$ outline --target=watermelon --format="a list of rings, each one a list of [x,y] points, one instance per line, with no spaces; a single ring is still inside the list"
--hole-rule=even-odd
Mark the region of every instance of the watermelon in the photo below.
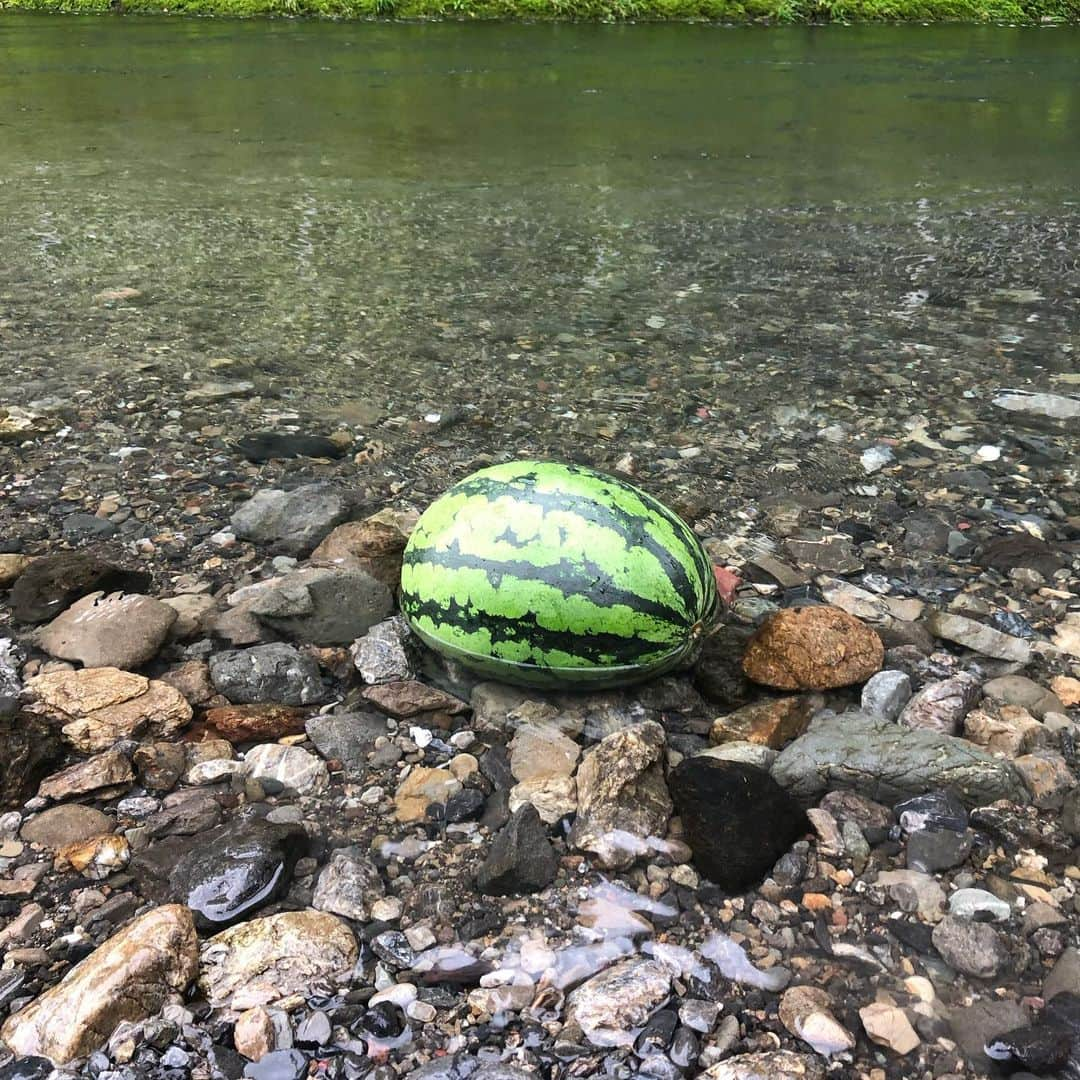
[[[629,683],[661,673],[691,658],[718,611],[717,589],[712,564],[692,531],[680,518],[648,494],[628,484],[585,467],[535,461],[515,461],[479,470],[449,489],[423,512],[403,554],[400,607],[415,633],[433,649],[492,679],[534,686],[591,688]]]

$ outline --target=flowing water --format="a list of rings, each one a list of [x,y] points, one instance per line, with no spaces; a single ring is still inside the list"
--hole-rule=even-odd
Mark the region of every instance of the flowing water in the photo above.
[[[252,377],[281,414],[323,431],[342,420],[415,439],[416,425],[478,451],[501,446],[614,460],[625,449],[660,461],[753,429],[755,419],[798,426],[851,421],[885,434],[912,413],[943,420],[986,417],[994,385],[1052,389],[1076,367],[1080,224],[1080,29],[980,27],[731,28],[708,26],[416,25],[7,16],[0,20],[0,356],[9,370],[5,401],[20,404],[103,384],[123,396],[132,372],[150,372],[163,402],[175,388],[226,375]],[[765,427],[731,445],[763,454]],[[108,289],[138,289],[131,300],[101,300]]]

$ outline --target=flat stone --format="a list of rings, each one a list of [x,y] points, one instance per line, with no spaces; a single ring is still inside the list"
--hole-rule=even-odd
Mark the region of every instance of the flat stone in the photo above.
[[[35,677],[27,682],[27,693],[32,699],[30,710],[60,725],[64,739],[82,753],[92,753],[109,748],[119,739],[136,737],[146,731],[156,737],[171,736],[188,724],[192,717],[192,708],[178,691],[162,682],[111,667],[52,672]]]
[[[236,448],[250,461],[260,463],[276,459],[289,459],[299,457],[307,457],[327,459],[338,459],[344,456],[347,449],[332,438],[309,434],[269,430],[249,433],[236,441]]]
[[[20,574],[11,591],[10,600],[13,616],[18,622],[36,624],[52,619],[85,595],[98,591],[109,593],[116,591],[143,593],[150,587],[151,579],[148,573],[122,568],[95,556],[79,552],[65,552],[38,558]]]
[[[387,586],[362,570],[313,567],[295,571],[278,580],[259,584],[246,609],[277,633],[301,642],[324,646],[349,644],[389,615],[393,608],[393,596]]]
[[[55,852],[69,845],[111,832],[115,825],[115,820],[94,808],[78,804],[67,804],[49,808],[33,816],[23,823],[19,834],[23,840]]]
[[[814,540],[788,539],[784,541],[782,547],[785,554],[791,558],[801,567],[816,573],[843,574],[855,573],[863,568],[863,563],[856,555],[850,540],[845,534],[833,534]]]
[[[768,699],[747,705],[725,716],[718,717],[710,727],[709,738],[714,745],[732,742],[751,742],[778,750],[805,731],[811,715],[825,703],[816,694]]]
[[[69,971],[67,976],[5,1022],[0,1037],[17,1054],[46,1056],[59,1066],[100,1049],[120,1022],[149,1020],[173,995],[182,994],[196,974],[198,943],[191,913],[177,904],[153,909],[133,921]]]
[[[581,754],[581,746],[553,726],[545,725],[530,725],[518,727],[509,745],[511,773],[518,782],[553,777],[570,777],[574,772]]]
[[[180,594],[182,595],[161,598],[161,603],[167,606],[177,614],[169,634],[170,641],[190,641],[204,634],[219,611],[218,601],[213,597],[205,594]]]
[[[346,492],[328,483],[316,483],[301,486],[287,492],[275,489],[261,490],[237,509],[230,521],[232,531],[238,537],[269,548],[275,552],[299,557],[308,554],[338,525],[346,520],[353,512],[353,498]]]
[[[285,792],[298,795],[313,795],[325,790],[329,785],[329,776],[325,763],[318,757],[299,747],[269,743],[254,747],[247,752],[244,757],[249,777],[261,782],[272,781],[280,786]]]
[[[621,961],[585,982],[572,992],[567,1000],[567,1014],[569,1022],[577,1024],[594,1046],[633,1046],[636,1029],[642,1027],[655,1010],[665,1003],[671,992],[671,975],[665,967],[654,961],[636,958]]]
[[[887,598],[854,585],[847,581],[822,575],[816,579],[823,599],[830,605],[843,610],[862,621],[875,626],[885,626],[892,618]]]
[[[859,1009],[859,1015],[865,1031],[870,1040],[902,1056],[910,1053],[921,1045],[921,1041],[903,1010],[895,1006],[882,1002],[876,1002]]]
[[[828,789],[850,789],[886,805],[937,788],[953,789],[967,806],[983,806],[1003,798],[1024,803],[1029,799],[1018,774],[1009,762],[994,757],[964,740],[933,731],[905,729],[890,721],[856,712],[840,714],[823,713],[812,719],[809,731],[782,751],[773,766],[771,775],[805,805],[814,804]]]
[[[1056,626],[1052,644],[1073,658],[1080,658],[1080,613],[1070,613]]]
[[[117,751],[106,751],[46,777],[39,785],[38,796],[58,801],[107,789],[124,786],[135,780],[129,759]]]
[[[861,707],[864,712],[872,716],[878,716],[891,721],[896,719],[912,696],[912,690],[910,678],[905,672],[893,670],[880,671],[870,678],[863,688],[861,698]]]
[[[308,737],[324,758],[341,761],[347,774],[356,777],[366,769],[368,755],[377,739],[388,734],[388,723],[385,717],[371,711],[361,712],[335,713],[312,716],[307,720],[305,728]]]
[[[673,806],[664,777],[665,736],[663,728],[652,720],[618,731],[606,737],[586,754],[577,772],[578,814],[568,839],[573,849],[591,854],[601,866],[611,869],[626,868],[641,854],[642,844],[653,838],[664,838]]]
[[[934,873],[959,866],[966,860],[972,849],[972,836],[967,833],[960,833],[949,830],[935,830],[925,829],[911,834],[907,839],[906,860],[909,868],[929,873]]]
[[[373,906],[385,896],[385,886],[378,869],[361,848],[355,846],[335,849],[325,867],[321,870],[315,889],[312,904],[315,909],[328,912],[361,922],[370,920]]]
[[[333,915],[312,910],[284,912],[243,922],[211,937],[201,948],[198,987],[213,1007],[240,1010],[273,1002],[294,993],[306,994],[314,982],[348,974],[352,970],[358,955],[356,941],[347,924]]]
[[[487,857],[479,870],[477,883],[481,892],[488,895],[508,895],[537,892],[545,888],[554,880],[558,867],[558,859],[537,810],[530,803],[513,812],[509,821],[494,839]]]
[[[974,1067],[981,1072],[986,1072],[995,1067],[984,1053],[984,1046],[1000,1033],[1026,1026],[1031,1021],[1031,1010],[1019,1002],[1008,998],[1002,999],[988,998],[969,1002],[949,1011],[948,1018],[950,1033]]]
[[[807,817],[792,797],[765,771],[742,763],[720,761],[700,755],[684,759],[671,774],[671,789],[684,831],[684,837],[693,854],[694,867],[728,892],[739,892],[762,879],[796,839],[808,831]]]
[[[1031,655],[1031,645],[1026,640],[1008,635],[969,618],[942,611],[932,611],[926,619],[926,624],[935,636],[955,643],[986,656],[1023,664],[1029,663]]]
[[[242,1012],[237,1018],[233,1031],[233,1043],[239,1053],[252,1061],[258,1061],[278,1048],[277,1027],[270,1011],[260,1005]]]
[[[735,741],[709,747],[699,752],[698,756],[711,758],[715,760],[739,762],[769,771],[780,752],[769,747],[754,743]]]
[[[141,744],[135,751],[132,759],[141,784],[150,791],[163,792],[171,791],[187,768],[187,761],[183,746],[175,743],[161,741],[148,744]]]
[[[820,690],[843,687],[864,681],[881,669],[884,653],[882,641],[872,629],[839,608],[820,606],[785,609],[769,617],[748,643],[743,660],[743,671],[755,682],[785,690]]]
[[[1020,675],[1009,675],[989,680],[982,688],[983,695],[1000,704],[1021,707],[1038,719],[1042,719],[1047,712],[1063,712],[1065,704],[1053,690],[1042,686],[1031,679]]]
[[[701,1073],[702,1080],[824,1080],[826,1073],[822,1064],[811,1055],[794,1053],[789,1051],[768,1052],[734,1055],[712,1066]]]
[[[1008,947],[997,932],[987,924],[973,921],[949,914],[934,929],[932,939],[935,948],[949,966],[964,974],[975,978],[988,979],[996,977],[1007,966],[1009,959]]]
[[[440,712],[457,715],[468,710],[468,704],[443,691],[415,680],[398,680],[368,687],[363,693],[363,697],[377,708],[391,716],[400,719],[412,718],[427,712]]]
[[[444,804],[454,795],[462,790],[462,784],[448,770],[418,766],[414,766],[409,774],[399,786],[394,797],[396,815],[398,822],[417,822],[427,819],[428,808],[434,804]]]
[[[207,724],[230,742],[267,741],[304,733],[308,712],[291,706],[268,703],[219,707],[207,710],[204,717]]]
[[[140,667],[154,657],[165,642],[177,617],[176,610],[153,598],[136,594],[93,592],[79,599],[38,632],[38,643],[43,650],[55,657],[82,663],[86,668],[109,668],[132,669]]]
[[[904,727],[950,735],[958,734],[965,717],[978,700],[981,690],[980,682],[973,674],[962,672],[949,678],[928,684],[913,696],[900,714],[897,722]]]
[[[402,557],[408,538],[419,516],[416,511],[398,511],[389,508],[361,521],[346,523],[335,528],[313,552],[310,561],[314,564],[350,567],[364,570],[393,590],[400,584]]]
[[[210,661],[211,677],[216,690],[235,704],[278,703],[296,707],[317,704],[325,698],[326,690],[316,660],[285,643],[271,643],[240,650],[231,650],[216,654]]]
[[[176,690],[193,706],[208,706],[216,696],[216,692],[210,679],[209,666],[205,661],[193,660],[174,665],[160,675],[160,681]]]

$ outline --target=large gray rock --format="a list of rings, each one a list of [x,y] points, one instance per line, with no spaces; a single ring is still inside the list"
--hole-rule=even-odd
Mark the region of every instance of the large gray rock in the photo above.
[[[282,635],[307,643],[323,646],[349,644],[391,613],[394,599],[386,585],[360,569],[307,568],[259,586],[246,608],[263,623]]]
[[[964,740],[932,731],[907,729],[885,719],[871,717],[857,710],[843,714],[823,713],[811,721],[810,730],[783,750],[771,769],[775,779],[806,804],[815,803],[825,791],[838,788],[853,790],[886,804],[936,788],[951,788],[970,806],[979,806],[1003,799],[1026,803],[1029,796],[1011,763],[994,757]]]
[[[293,646],[282,643],[273,643],[240,650],[231,650],[217,654],[210,660],[210,673],[215,689],[235,704],[248,704],[270,702],[296,706],[313,704],[324,700],[325,689],[316,661],[309,656],[302,654]]]
[[[1025,664],[1031,659],[1031,646],[1027,641],[1004,633],[970,618],[943,611],[932,611],[926,620],[927,626],[935,636],[955,643],[979,653],[993,658]]]
[[[537,810],[530,804],[526,804],[515,812],[508,823],[494,839],[489,854],[479,869],[478,884],[481,892],[488,895],[506,895],[536,892],[544,888],[554,880],[558,867],[558,860]]]
[[[353,512],[353,501],[348,493],[325,482],[301,486],[289,492],[276,489],[261,490],[236,510],[231,519],[231,527],[237,537],[268,546],[274,551],[296,556],[307,554],[326,537],[335,526],[347,520]]]

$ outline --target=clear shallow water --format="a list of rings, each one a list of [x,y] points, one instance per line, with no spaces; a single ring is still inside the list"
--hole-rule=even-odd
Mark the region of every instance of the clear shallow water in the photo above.
[[[478,449],[501,445],[602,459],[628,447],[646,454],[698,439],[701,424],[718,434],[788,404],[824,424],[856,415],[870,429],[918,411],[945,420],[973,415],[961,393],[1003,382],[1046,386],[1074,368],[1080,232],[1080,30],[947,27],[740,29],[697,26],[390,25],[5,16],[0,22],[0,350],[10,370],[9,401],[68,393],[96,377],[119,389],[134,371],[151,370],[163,402],[182,379],[211,378],[213,359],[226,356],[313,426],[376,412],[406,420],[463,409],[469,423],[449,437]],[[134,303],[95,301],[103,288],[139,288]]]

